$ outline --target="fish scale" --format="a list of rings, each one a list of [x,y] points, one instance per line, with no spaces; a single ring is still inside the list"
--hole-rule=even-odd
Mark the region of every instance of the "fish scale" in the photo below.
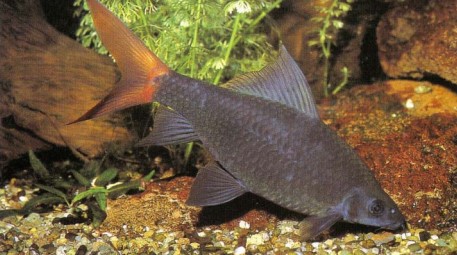
[[[199,171],[191,188],[187,204],[201,206],[217,205],[230,201],[247,192],[251,192],[283,207],[308,215],[299,225],[303,239],[310,239],[341,220],[394,230],[405,225],[405,220],[394,201],[384,191],[371,172],[354,151],[320,120],[311,91],[303,74],[285,48],[281,45],[277,60],[259,71],[241,75],[219,87],[175,73],[164,64],[118,19],[102,5],[95,0],[88,0],[95,26],[103,43],[115,59],[123,75],[117,87],[96,105],[75,122],[93,118],[134,105],[156,101],[162,104],[155,117],[153,131],[138,144],[143,145],[166,145],[200,140],[215,159]]]

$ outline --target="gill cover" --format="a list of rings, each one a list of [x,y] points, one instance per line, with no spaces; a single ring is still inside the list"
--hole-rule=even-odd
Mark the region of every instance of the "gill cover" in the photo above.
[[[122,74],[122,78],[114,89],[102,100],[95,106],[82,116],[69,124],[93,118],[132,106],[151,102],[158,85],[160,85],[155,83],[155,78],[169,73],[170,69],[144,45],[142,41],[138,38],[112,13],[96,0],[87,0],[93,19],[96,30],[103,43],[115,60]]]

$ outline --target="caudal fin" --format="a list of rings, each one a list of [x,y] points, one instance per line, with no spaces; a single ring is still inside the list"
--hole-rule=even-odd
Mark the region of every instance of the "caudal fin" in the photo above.
[[[93,19],[96,30],[104,45],[114,58],[122,74],[122,78],[117,85],[107,96],[91,109],[82,116],[69,124],[90,119],[132,106],[151,102],[158,85],[154,83],[155,78],[169,73],[170,69],[155,55],[144,45],[142,41],[138,38],[112,13],[96,0],[87,0]]]

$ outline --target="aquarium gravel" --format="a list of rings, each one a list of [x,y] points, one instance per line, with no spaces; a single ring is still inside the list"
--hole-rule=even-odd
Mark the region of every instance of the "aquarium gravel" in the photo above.
[[[190,237],[183,231],[166,232],[160,229],[152,231],[146,227],[142,230],[134,233],[115,235],[108,232],[101,232],[88,225],[81,224],[65,225],[58,223],[53,223],[54,219],[63,216],[65,212],[59,213],[54,212],[43,214],[32,213],[26,217],[12,217],[0,222],[0,254],[104,254],[234,254],[238,255],[247,254],[320,254],[356,255],[367,254],[445,254],[457,254],[457,232],[443,233],[431,230],[411,229],[406,232],[394,234],[387,232],[356,234],[347,234],[341,237],[328,239],[321,242],[300,242],[297,230],[298,221],[282,221],[262,231],[246,229],[245,225],[231,230],[204,228],[197,232],[197,235]]]
[[[238,226],[230,229],[215,226],[179,231],[168,231],[158,226],[145,226],[140,229],[124,225],[122,229],[116,233],[104,232],[98,230],[87,224],[72,224],[64,225],[60,219],[64,218],[71,214],[73,209],[62,206],[56,206],[52,212],[32,213],[25,216],[15,216],[6,218],[0,222],[0,255],[27,254],[55,254],[59,255],[112,254],[232,254],[240,255],[245,254],[334,254],[338,255],[387,254],[399,255],[404,254],[457,254],[457,232],[443,232],[436,230],[410,229],[404,232],[396,233],[382,231],[375,233],[346,234],[337,238],[331,238],[318,242],[301,242],[298,227],[298,221],[284,220],[269,224],[264,230],[253,229],[250,222],[241,219]],[[21,203],[31,197],[32,190],[26,189],[19,189],[13,185],[7,185],[0,190],[0,209],[8,209],[16,203]]]

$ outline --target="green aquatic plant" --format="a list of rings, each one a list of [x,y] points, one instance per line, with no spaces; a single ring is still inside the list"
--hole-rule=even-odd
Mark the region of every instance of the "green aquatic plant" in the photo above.
[[[260,69],[267,64],[272,56],[273,47],[268,43],[265,31],[265,26],[261,25],[267,14],[279,6],[282,0],[264,0],[260,1],[246,0],[160,0],[155,2],[136,0],[123,1],[119,0],[100,0],[103,4],[120,18],[134,33],[138,35],[148,48],[152,49],[166,64],[179,73],[217,85],[232,78],[237,74]],[[76,0],[75,5],[80,7],[75,14],[82,17],[80,26],[76,33],[77,38],[84,46],[95,48],[98,52],[103,54],[107,53],[93,27],[91,16],[87,15],[88,7],[82,0]],[[193,147],[193,143],[189,143],[184,153],[185,157],[184,168],[188,163]]]
[[[351,5],[354,0],[329,0],[330,4],[326,6],[317,6],[318,10],[321,15],[317,17],[312,18],[312,20],[320,25],[320,27],[316,34],[317,34],[317,39],[308,41],[309,46],[319,47],[322,54],[321,56],[324,62],[323,85],[324,96],[326,97],[329,95],[329,91],[332,86],[329,82],[329,74],[331,67],[330,63],[332,46],[335,45],[338,32],[344,27],[344,22],[340,19],[343,17],[351,10]],[[341,90],[347,83],[350,73],[347,67],[343,67],[341,71],[343,75],[343,80],[332,90],[332,94],[335,94]]]
[[[260,69],[270,60],[272,47],[267,41],[265,26],[261,24],[267,14],[279,6],[281,0],[260,1],[238,0],[218,0],[214,1],[202,0],[172,0],[150,1],[132,0],[128,1],[114,0],[101,0],[102,3],[124,22],[132,31],[170,67],[181,74],[207,81],[217,85],[239,73]],[[79,7],[75,15],[82,16],[79,29],[75,32],[78,39],[85,47],[92,47],[104,55],[107,51],[103,47],[93,27],[91,16],[88,13],[88,6],[81,0],[76,0],[75,5]]]
[[[29,161],[38,182],[33,185],[39,189],[40,193],[26,202],[21,209],[12,209],[0,211],[0,219],[6,217],[14,215],[25,215],[30,213],[40,206],[47,206],[57,204],[64,204],[68,207],[78,211],[81,204],[86,205],[90,211],[92,225],[96,227],[102,223],[106,216],[105,212],[108,198],[115,198],[131,190],[138,190],[142,189],[142,183],[151,180],[156,171],[153,170],[147,175],[139,179],[120,182],[112,183],[114,179],[118,177],[119,169],[110,167],[101,171],[101,161],[93,161],[77,171],[75,170],[69,170],[73,178],[63,178],[53,175],[36,156],[33,151],[29,151]]]

